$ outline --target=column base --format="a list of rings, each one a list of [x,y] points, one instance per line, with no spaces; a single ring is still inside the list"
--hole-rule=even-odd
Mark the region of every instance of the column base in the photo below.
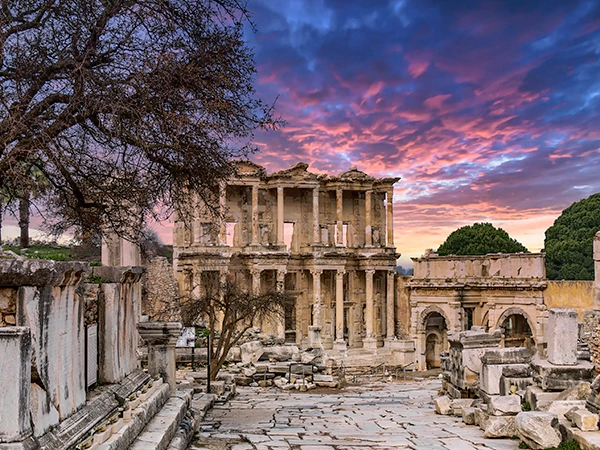
[[[366,349],[377,349],[377,339],[375,338],[366,338],[364,339],[363,340],[363,348]]]
[[[347,345],[346,341],[342,340],[336,340],[333,345],[333,350],[341,352],[345,352],[347,349]]]

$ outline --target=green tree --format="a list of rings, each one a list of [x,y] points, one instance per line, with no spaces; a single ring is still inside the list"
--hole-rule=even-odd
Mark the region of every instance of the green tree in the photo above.
[[[231,159],[247,156],[254,149],[251,142],[254,130],[278,126],[271,106],[256,98],[254,90],[255,65],[252,52],[243,39],[243,27],[249,16],[244,2],[233,0],[28,0],[4,2],[0,12],[0,191],[8,183],[19,185],[26,181],[23,174],[12,169],[22,164],[33,164],[46,179],[51,188],[45,201],[56,231],[77,226],[88,234],[110,228],[122,235],[129,230],[135,238],[146,216],[164,220],[176,207],[180,216],[191,216],[194,205],[188,200],[195,196],[211,205],[218,190],[220,180],[233,174]]]
[[[545,236],[546,270],[548,279],[583,280],[592,280],[594,276],[593,249],[593,237],[600,229],[600,192],[585,199],[574,203],[563,211],[561,215],[556,219],[553,225],[546,230]]]
[[[475,223],[472,225],[464,226],[451,233],[443,244],[438,248],[437,253],[442,256],[449,255],[483,255],[489,253],[503,253],[530,252],[521,243],[510,237],[506,231],[500,228],[496,228],[490,223]]]

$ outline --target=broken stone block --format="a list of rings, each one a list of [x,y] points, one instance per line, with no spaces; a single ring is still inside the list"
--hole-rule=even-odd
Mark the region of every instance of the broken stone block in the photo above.
[[[587,382],[580,382],[572,387],[567,389],[562,392],[557,396],[556,400],[587,400],[592,392],[591,383]]]
[[[277,361],[281,362],[286,361],[292,359],[293,355],[300,352],[299,347],[290,345],[289,346],[281,345],[276,346],[268,347],[263,348],[264,352],[261,358],[266,359],[273,361]]]
[[[515,419],[516,433],[522,441],[534,450],[540,450],[548,448],[557,447],[562,441],[560,433],[557,428],[558,424],[558,420],[556,415],[550,413],[537,411],[532,411],[528,412],[522,412],[517,415]]]
[[[500,394],[500,380],[502,376],[503,365],[483,365],[481,371],[480,382],[480,386],[481,390],[490,395],[496,395]]]
[[[235,376],[234,381],[236,385],[241,386],[249,386],[254,382],[253,378],[244,376]]]
[[[481,408],[476,408],[475,412],[474,413],[474,417],[475,425],[479,426],[482,430],[485,430],[486,423],[488,419],[489,415],[486,411]]]
[[[448,415],[451,413],[451,401],[449,397],[447,396],[440,396],[442,397],[437,397],[434,401],[435,410],[437,414]]]
[[[565,414],[566,418],[571,422],[578,428],[583,431],[598,431],[598,422],[599,416],[586,410],[587,409],[573,409]]]
[[[527,387],[525,399],[530,405],[532,410],[540,410],[548,407],[550,403],[558,398],[559,392],[547,392],[537,386],[532,385]]]
[[[533,376],[534,382],[544,390],[562,391],[577,385],[583,381],[590,382],[593,378],[594,366],[590,361],[580,360],[574,365],[568,365],[558,366],[551,363],[547,360],[542,360],[538,358],[534,358],[531,365],[533,370]]]
[[[509,395],[507,396],[490,396],[488,406],[488,413],[494,416],[498,416],[515,415],[522,411],[521,402],[521,398],[516,395]]]
[[[455,399],[451,401],[451,406],[452,414],[455,416],[461,417],[463,413],[463,409],[467,407],[471,407],[474,401],[474,399]]]
[[[549,310],[548,323],[548,333],[546,333],[548,342],[547,349],[548,360],[551,364],[558,365],[573,365],[577,364],[577,343],[578,333],[577,312],[569,308],[554,308]]]
[[[584,400],[556,400],[543,409],[546,411],[557,415],[558,419],[561,420],[565,418],[565,414],[569,411],[573,409],[585,409],[586,403]]]
[[[480,408],[469,407],[465,407],[463,408],[462,409],[462,418],[464,423],[468,425],[475,425],[475,410]]]
[[[245,343],[240,346],[241,354],[241,360],[243,364],[253,363],[253,364],[257,363],[264,352],[263,344],[259,341],[251,341]]]
[[[50,399],[45,390],[35,383],[31,383],[30,398],[30,407],[31,419],[33,423],[34,435],[38,437],[45,433],[50,428],[58,423],[60,419],[59,414]]]
[[[486,438],[502,438],[511,437],[515,435],[515,416],[489,416],[485,423],[484,434],[483,436]]]

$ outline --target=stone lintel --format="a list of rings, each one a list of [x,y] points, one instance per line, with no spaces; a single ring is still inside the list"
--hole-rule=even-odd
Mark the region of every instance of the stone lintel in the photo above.
[[[132,283],[140,280],[143,274],[146,270],[145,268],[137,266],[100,266],[96,267],[91,267],[91,275],[102,278],[105,282],[116,283]]]
[[[44,286],[48,285],[57,286],[65,286],[78,284],[82,278],[84,273],[90,269],[88,263],[80,262],[61,262],[49,260],[0,260],[0,287],[25,286]]]
[[[530,350],[524,347],[514,347],[510,348],[500,348],[487,350],[481,358],[483,364],[512,364],[529,363],[532,359],[533,355]]]

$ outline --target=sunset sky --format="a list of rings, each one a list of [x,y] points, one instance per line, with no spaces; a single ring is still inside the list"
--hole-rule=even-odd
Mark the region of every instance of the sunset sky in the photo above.
[[[463,225],[486,221],[503,228],[532,251],[543,248],[544,232],[565,207],[600,190],[600,1],[568,0],[464,0],[248,0],[257,32],[247,31],[248,44],[254,48],[257,68],[257,95],[270,103],[278,97],[276,108],[287,124],[282,130],[256,134],[256,143],[261,150],[252,159],[273,172],[303,160],[314,173],[339,174],[353,165],[375,177],[402,177],[395,189],[395,241],[403,265],[410,265],[410,257],[422,255],[427,248],[437,248],[450,232]],[[157,227],[165,242],[171,243],[171,226]]]
[[[256,141],[261,151],[252,159],[272,172],[303,160],[312,172],[338,174],[354,166],[376,177],[400,176],[395,192],[395,243],[405,265],[428,248],[437,248],[452,230],[481,220],[503,228],[532,251],[543,248],[544,232],[565,207],[600,190],[600,1],[560,1],[356,0],[249,0],[257,32],[247,34],[250,45],[254,48],[258,67],[257,93],[269,102],[278,96],[277,109],[288,125],[280,131],[257,134]]]

